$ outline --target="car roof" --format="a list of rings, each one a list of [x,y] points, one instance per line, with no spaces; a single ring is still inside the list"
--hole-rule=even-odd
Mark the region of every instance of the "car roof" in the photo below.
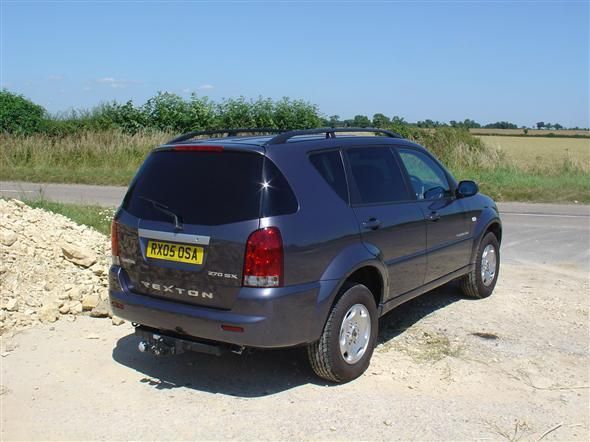
[[[181,145],[185,146],[190,145],[214,145],[237,150],[249,150],[264,153],[277,149],[301,149],[309,152],[310,148],[317,150],[361,144],[368,145],[402,145],[423,148],[423,147],[389,131],[370,128],[326,128],[286,132],[279,135],[231,136],[223,137],[194,139],[188,134],[177,138],[159,147],[170,148]],[[214,130],[216,134],[222,132]],[[387,136],[376,136],[383,134]],[[371,136],[366,133],[373,133]],[[359,135],[352,134],[357,132]]]

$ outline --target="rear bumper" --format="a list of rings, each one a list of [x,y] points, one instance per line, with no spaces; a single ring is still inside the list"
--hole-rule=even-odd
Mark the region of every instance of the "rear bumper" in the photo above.
[[[339,282],[332,280],[279,288],[262,289],[245,287],[241,289],[238,298],[230,311],[214,309],[171,301],[135,293],[128,289],[121,275],[121,267],[113,266],[110,271],[110,300],[114,314],[127,320],[161,330],[203,339],[248,347],[269,348],[291,347],[312,342],[319,339]],[[222,330],[222,325],[242,327],[244,332]]]

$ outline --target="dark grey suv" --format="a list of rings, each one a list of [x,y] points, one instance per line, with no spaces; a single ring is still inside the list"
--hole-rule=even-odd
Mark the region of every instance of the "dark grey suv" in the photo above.
[[[270,348],[307,346],[311,366],[320,377],[343,383],[361,375],[368,367],[378,333],[378,318],[403,302],[450,281],[460,278],[465,295],[479,298],[491,295],[497,280],[502,229],[497,207],[489,197],[480,194],[474,181],[457,182],[428,150],[391,132],[375,129],[336,129],[330,128],[276,133],[241,130],[185,134],[152,151],[136,175],[112,224],[113,265],[110,271],[110,299],[114,313],[133,322],[141,339],[139,349],[161,355],[190,350],[219,354],[225,351],[241,352],[244,348]]]

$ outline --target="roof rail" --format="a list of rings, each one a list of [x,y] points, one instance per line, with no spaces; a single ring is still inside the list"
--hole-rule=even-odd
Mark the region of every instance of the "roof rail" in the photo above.
[[[345,127],[339,127],[337,128],[322,128],[299,130],[294,130],[281,133],[268,141],[265,145],[273,145],[285,143],[287,141],[291,138],[304,135],[323,134],[325,133],[326,138],[336,138],[336,133],[361,132],[371,132],[379,134],[383,134],[393,138],[403,138],[401,135],[387,130],[375,128]]]
[[[189,140],[195,137],[199,136],[220,135],[227,134],[227,137],[231,137],[235,136],[239,133],[267,134],[279,134],[286,131],[274,128],[235,128],[233,129],[208,130],[204,131],[192,131],[181,135],[167,142],[166,144],[172,144]]]

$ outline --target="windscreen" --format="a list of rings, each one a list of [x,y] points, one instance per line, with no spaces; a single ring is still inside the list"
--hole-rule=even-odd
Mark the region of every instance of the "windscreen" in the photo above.
[[[159,151],[151,154],[143,164],[123,203],[123,208],[136,217],[156,221],[175,222],[171,212],[179,217],[182,223],[204,225],[218,225],[258,218],[260,213],[262,182],[263,155],[255,153],[224,151],[218,152],[178,151]]]

